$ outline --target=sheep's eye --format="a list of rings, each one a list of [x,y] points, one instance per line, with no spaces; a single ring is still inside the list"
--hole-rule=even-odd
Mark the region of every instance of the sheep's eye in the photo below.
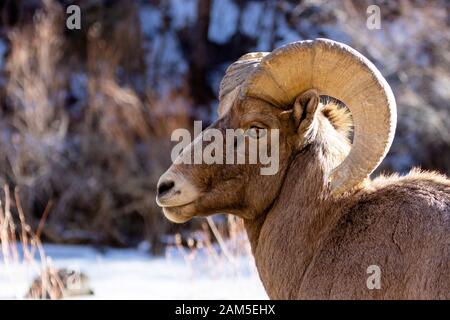
[[[247,131],[248,135],[249,136],[256,139],[263,137],[267,134],[267,129],[256,125],[251,125]]]

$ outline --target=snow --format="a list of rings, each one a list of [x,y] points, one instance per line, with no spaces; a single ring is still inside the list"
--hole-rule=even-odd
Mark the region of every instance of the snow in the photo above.
[[[235,3],[230,0],[214,0],[212,5],[211,14],[211,18],[208,32],[208,36],[209,40],[215,42],[219,44],[223,44],[227,42],[235,33],[237,31],[239,15],[239,9]]]
[[[0,40],[0,70],[3,69],[4,65],[4,56],[7,50],[7,47],[5,42],[1,39]]]
[[[148,5],[143,5],[139,11],[140,23],[142,31],[145,35],[150,36],[157,33],[162,26],[162,21],[161,10],[152,6]]]
[[[77,100],[82,100],[86,99],[86,95],[88,84],[88,77],[86,73],[80,72],[73,72],[75,73],[71,74],[70,81],[70,92],[74,95]]]
[[[224,259],[215,260],[208,256],[199,254],[193,257],[188,250],[183,251],[177,248],[168,249],[167,256],[155,257],[141,250],[146,246],[141,246],[137,249],[108,249],[100,251],[90,246],[44,245],[47,256],[51,257],[53,265],[58,268],[63,267],[83,272],[88,276],[91,288],[94,292],[94,296],[80,297],[84,299],[268,299],[252,262],[246,257],[242,257],[233,262]],[[28,267],[22,265],[8,265],[0,264],[0,299],[8,299],[22,298],[36,274],[36,268]]]
[[[259,27],[259,35],[258,40],[257,47],[259,51],[271,51],[273,46],[272,41],[274,26],[276,21],[275,12],[275,8],[273,3],[267,3],[264,9],[260,23]]]
[[[251,1],[252,2],[248,2],[243,10],[241,24],[241,31],[246,35],[253,37],[257,37],[259,33],[259,25],[258,25],[261,14],[263,15],[264,3]]]
[[[188,68],[187,62],[184,58],[176,32],[172,30],[168,30],[168,31],[160,35],[157,34],[154,39],[151,40],[149,44],[150,48],[148,53],[146,56],[146,60],[148,67],[147,72],[148,78],[153,80],[154,88],[158,88],[161,92],[166,83],[170,83],[172,88],[175,85],[180,85],[180,79],[182,79],[181,75],[187,72]]]
[[[292,42],[300,40],[299,33],[295,30],[291,29],[288,25],[286,19],[281,15],[277,15],[276,18],[277,24],[276,33],[280,40],[276,42],[276,46],[278,47],[289,43]]]
[[[173,27],[178,30],[191,24],[194,23],[197,18],[197,0],[172,0],[170,3],[170,15],[173,20],[172,23]]]

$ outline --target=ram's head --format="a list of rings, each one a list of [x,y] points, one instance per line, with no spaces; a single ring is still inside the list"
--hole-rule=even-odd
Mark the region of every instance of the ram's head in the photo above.
[[[271,132],[277,132],[278,138],[275,144],[268,139],[268,152],[278,156],[278,169],[272,174],[261,174],[263,163],[227,164],[225,160],[227,147],[223,140],[223,163],[187,164],[177,160],[159,180],[157,201],[169,219],[176,222],[184,222],[194,216],[225,212],[235,214],[245,218],[252,218],[263,211],[275,201],[283,182],[284,176],[293,158],[300,155],[317,140],[326,141],[325,153],[333,153],[338,163],[321,177],[331,194],[338,195],[353,188],[366,178],[380,163],[390,146],[394,135],[396,120],[395,100],[390,88],[375,66],[355,50],[343,44],[324,39],[291,43],[268,53],[259,52],[246,54],[229,67],[221,83],[219,112],[219,119],[203,132],[202,138],[211,131],[225,133],[226,129],[243,129],[245,145],[250,145],[252,141],[262,139],[261,134],[271,136]],[[337,108],[319,102],[325,96],[346,106],[351,113],[354,128],[353,143],[349,153],[345,128],[348,117]],[[179,159],[194,156],[196,147],[205,148],[214,140],[199,138],[185,148]],[[252,150],[244,149],[244,156],[249,160]]]

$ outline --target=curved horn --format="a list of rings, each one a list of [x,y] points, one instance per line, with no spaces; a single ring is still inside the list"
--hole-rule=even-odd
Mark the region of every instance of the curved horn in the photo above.
[[[331,190],[334,194],[345,192],[360,183],[373,172],[385,156],[390,147],[393,140],[396,124],[396,102],[391,89],[386,81],[374,65],[360,53],[345,44],[325,39],[312,40],[295,42],[276,49],[272,53],[257,57],[258,61],[253,63],[250,71],[240,73],[247,79],[240,84],[242,94],[263,99],[278,107],[286,109],[291,107],[295,99],[300,93],[313,88],[317,90],[320,95],[327,95],[338,99],[347,105],[352,114],[354,125],[354,137],[352,149],[344,161],[334,169],[330,176]]]
[[[235,89],[241,86],[259,65],[263,57],[269,54],[269,52],[255,52],[251,53],[248,53],[239,58],[237,61],[233,63],[228,67],[222,80],[221,80],[219,92],[219,99],[220,103],[218,109],[218,113],[220,117],[225,112],[233,101],[235,96],[232,92],[238,92]]]

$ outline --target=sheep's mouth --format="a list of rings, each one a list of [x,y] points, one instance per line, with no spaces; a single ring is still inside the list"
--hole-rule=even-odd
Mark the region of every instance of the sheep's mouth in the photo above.
[[[164,214],[167,219],[175,223],[184,223],[192,219],[195,215],[196,214],[193,214],[195,208],[194,201],[193,200],[192,202],[185,204],[177,206],[164,206],[162,207],[163,211]]]

